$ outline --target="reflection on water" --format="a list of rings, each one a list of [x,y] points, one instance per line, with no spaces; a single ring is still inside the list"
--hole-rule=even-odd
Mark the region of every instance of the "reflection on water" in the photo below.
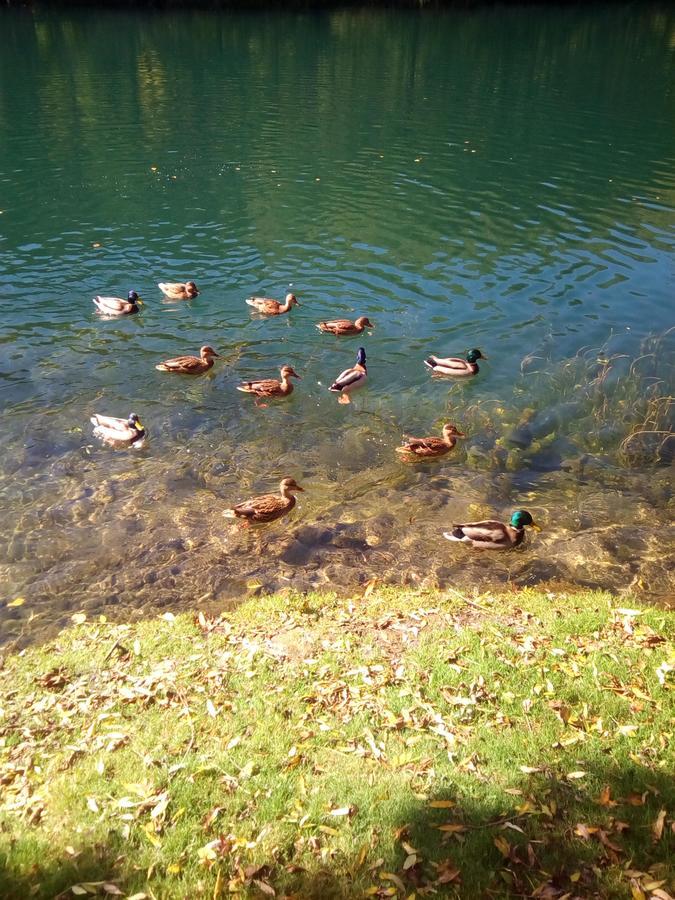
[[[108,13],[0,13],[0,126],[0,290],[4,301],[0,344],[0,563],[2,636],[23,641],[59,627],[77,610],[125,617],[201,604],[220,605],[261,589],[328,587],[346,591],[375,574],[399,583],[470,587],[555,580],[629,590],[660,603],[673,596],[672,552],[673,374],[672,288],[673,268],[672,15],[643,6],[602,10],[493,10],[451,15],[348,12],[303,16],[182,14],[155,16],[114,14],[117,41],[111,45]],[[546,529],[513,554],[480,554],[440,539],[450,522],[510,513],[527,506]],[[284,474],[307,487],[291,517],[257,534],[244,532],[220,515],[233,501],[274,488]],[[151,437],[138,452],[113,451],[92,440],[89,415],[140,413]],[[441,460],[406,465],[394,452],[404,433],[438,433],[444,421],[454,421],[469,437]],[[261,410],[234,388],[241,379],[275,375],[288,362],[303,376],[292,397]],[[458,353],[477,345],[489,356],[477,377],[461,384],[432,378],[421,363],[425,355]],[[342,408],[326,388],[362,342],[368,351],[369,385]],[[156,373],[154,363],[210,343],[223,357],[208,374],[192,380]],[[90,297],[132,289],[147,301],[139,315],[109,322],[96,317]],[[243,299],[253,293],[282,297],[291,287],[302,306],[272,321],[251,317]],[[364,314],[376,324],[369,335],[341,340],[314,330],[321,319]],[[193,302],[166,302],[154,283],[194,277],[202,292]]]

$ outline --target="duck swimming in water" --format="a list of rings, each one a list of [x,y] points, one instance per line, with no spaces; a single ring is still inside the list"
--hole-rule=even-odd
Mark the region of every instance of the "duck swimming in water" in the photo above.
[[[347,404],[351,402],[349,395],[352,391],[357,389],[363,386],[367,379],[366,356],[365,350],[362,346],[358,351],[357,356],[357,361],[355,365],[345,370],[338,376],[329,389],[332,392],[339,393],[338,403]]]
[[[127,419],[103,416],[95,414],[89,419],[94,426],[94,435],[100,438],[106,444],[119,447],[128,446],[140,446],[147,434],[137,414],[131,413]]]
[[[288,397],[292,392],[294,387],[289,378],[294,377],[300,380],[300,377],[290,365],[284,365],[280,371],[281,380],[275,379],[266,379],[244,382],[237,386],[237,390],[247,393],[255,394],[257,399],[272,397]]]
[[[533,521],[531,514],[525,510],[516,510],[512,515],[510,523],[506,524],[496,521],[490,520],[461,524],[453,524],[451,532],[443,532],[443,536],[450,541],[457,541],[471,544],[474,548],[499,550],[515,548],[524,541],[525,527],[529,526],[540,532],[541,527]]]
[[[102,296],[98,295],[91,300],[95,305],[100,313],[107,316],[118,316],[134,314],[138,312],[142,301],[135,290],[129,290],[127,300],[112,296]]]
[[[461,432],[452,424],[444,424],[441,438],[434,436],[421,438],[411,437],[400,447],[395,448],[397,453],[405,455],[413,455],[419,458],[427,459],[440,457],[446,454],[455,447],[457,438],[464,438],[465,434]]]
[[[200,374],[209,370],[213,365],[213,359],[221,356],[210,346],[206,345],[201,347],[199,357],[193,356],[181,356],[174,358],[168,359],[163,362],[156,365],[155,368],[160,371],[171,372],[185,374]]]
[[[279,484],[279,495],[269,494],[252,498],[224,511],[223,515],[228,518],[244,518],[246,522],[263,523],[274,521],[292,510],[296,503],[295,492],[304,492],[303,488],[299,486],[294,478],[286,477]]]
[[[353,335],[362,333],[366,327],[373,328],[374,326],[367,317],[361,316],[353,322],[348,319],[340,319],[318,323],[316,326],[322,333],[330,333],[338,336]]]
[[[458,358],[440,358],[432,355],[425,359],[425,365],[432,369],[434,375],[444,375],[456,377],[462,377],[473,376],[477,374],[479,370],[477,360],[486,358],[479,349],[472,349],[467,354],[466,359]]]
[[[192,299],[200,293],[194,281],[189,281],[184,283],[175,283],[161,282],[157,284],[159,288],[167,298],[172,299],[181,300]]]
[[[260,313],[264,315],[270,316],[283,314],[289,312],[292,307],[300,305],[294,294],[288,293],[283,304],[279,301],[271,298],[255,297],[251,297],[246,300],[246,303]]]

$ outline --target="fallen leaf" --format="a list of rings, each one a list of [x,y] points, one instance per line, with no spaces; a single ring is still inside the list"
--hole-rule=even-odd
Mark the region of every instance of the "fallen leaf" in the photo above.
[[[519,767],[520,771],[526,774],[532,774],[545,771],[543,767],[536,767],[521,765]]]
[[[26,602],[24,597],[18,597],[13,600],[7,603],[7,607],[18,607],[22,605]]]
[[[85,613],[80,612],[72,615],[70,620],[76,625],[81,625],[86,621],[87,617]]]
[[[567,774],[566,777],[571,780],[577,780],[586,777],[587,772],[583,771],[579,770],[580,771],[574,771]]]
[[[354,811],[354,807],[350,806],[345,807],[337,808],[330,810],[329,814],[332,816],[338,817],[351,815]]]
[[[652,837],[654,843],[658,842],[662,837],[666,814],[666,810],[662,809],[659,813],[652,827]]]
[[[431,808],[436,808],[440,809],[453,808],[457,805],[453,800],[435,800],[429,802],[428,806]]]

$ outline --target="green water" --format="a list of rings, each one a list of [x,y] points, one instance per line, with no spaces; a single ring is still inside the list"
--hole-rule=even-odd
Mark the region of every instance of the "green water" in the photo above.
[[[557,581],[599,585],[666,603],[673,593],[672,458],[674,331],[675,16],[665,7],[626,5],[567,9],[496,9],[424,14],[350,10],[310,15],[0,11],[0,341],[0,566],[2,637],[24,641],[62,626],[76,610],[122,617],[203,604],[217,607],[253,589],[324,586],[350,591],[374,574],[392,582],[486,589],[495,584]],[[522,505],[546,527],[517,552],[490,556],[442,541],[441,530],[452,522],[509,514]],[[246,535],[220,515],[225,506],[273,487],[288,474],[307,488],[292,516],[257,536]],[[445,421],[455,422],[469,437],[443,461],[404,465],[393,451],[404,433],[437,434]],[[150,433],[143,450],[114,452],[91,437],[90,414],[126,415],[139,412]],[[234,388],[240,379],[272,375],[288,362],[303,376],[290,400],[260,409]],[[457,355],[474,345],[489,356],[476,378],[460,384],[432,379],[422,363],[426,354]],[[204,377],[188,380],[155,372],[156,362],[210,343],[225,357]],[[344,408],[326,389],[337,373],[352,363],[360,343],[368,350],[369,384]],[[97,317],[90,298],[97,293],[124,295],[133,287],[146,301],[139,315],[109,322]],[[261,321],[243,303],[250,293],[281,297],[291,288],[302,303],[287,316]],[[374,321],[373,334],[337,340],[313,328],[322,318],[362,314]],[[165,302],[155,282],[191,278],[202,290],[194,302]]]

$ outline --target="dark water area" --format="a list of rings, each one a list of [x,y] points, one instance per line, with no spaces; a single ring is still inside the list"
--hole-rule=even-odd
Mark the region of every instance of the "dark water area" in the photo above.
[[[586,8],[483,8],[464,13],[345,10],[311,14],[14,10],[0,11],[0,616],[2,640],[23,643],[62,628],[76,611],[122,618],[201,605],[218,608],[259,590],[327,588],[350,592],[375,575],[393,583],[477,589],[547,582],[600,586],[666,605],[673,598],[673,447],[675,128],[675,16],[657,5],[620,5]],[[528,508],[545,529],[513,553],[482,554],[441,539],[451,522],[508,516],[518,506]],[[307,488],[289,518],[249,535],[221,516],[226,506],[271,489],[287,474]],[[452,453],[437,461],[405,465],[394,452],[404,434],[437,434],[448,420],[468,434]],[[124,415],[140,414],[150,435],[141,450],[113,451],[92,437],[91,414]],[[275,375],[288,362],[303,376],[291,398],[260,408],[234,388],[241,379]],[[460,383],[432,378],[422,362],[427,354],[459,355],[475,345],[488,356],[476,377]],[[207,343],[224,355],[207,375],[188,380],[155,371],[154,364]],[[360,343],[368,350],[369,382],[349,406],[339,406],[327,387],[352,362]],[[125,295],[133,287],[146,301],[138,316],[104,321],[90,302],[95,293]],[[281,297],[292,289],[302,304],[287,315],[263,321],[243,301],[252,294]],[[369,316],[376,327],[360,338],[336,339],[314,328],[324,318]],[[202,291],[194,301],[167,302],[155,283],[191,278]]]

